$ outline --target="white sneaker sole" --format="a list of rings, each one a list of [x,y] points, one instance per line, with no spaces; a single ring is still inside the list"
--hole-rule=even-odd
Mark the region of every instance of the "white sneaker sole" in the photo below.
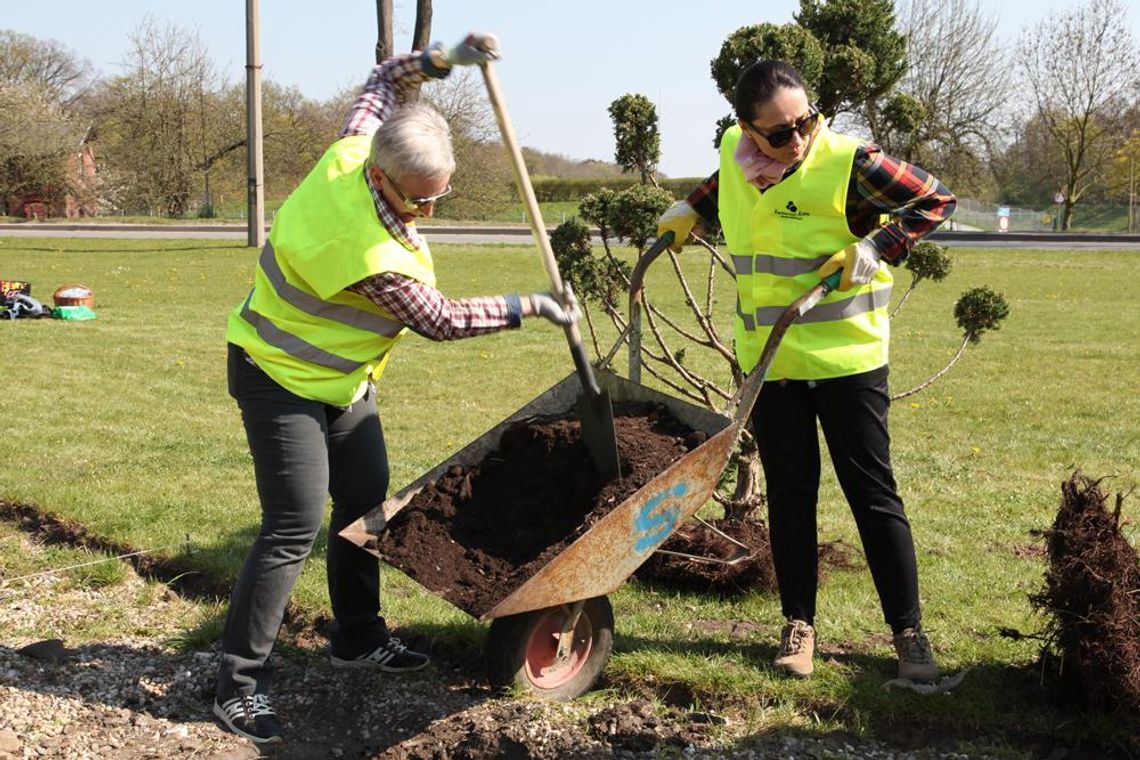
[[[367,669],[396,674],[414,672],[424,669],[431,662],[428,660],[417,666],[401,668],[391,668],[385,665],[366,659],[356,659],[348,660],[339,658],[334,655],[329,655],[329,660],[332,666],[339,669]]]

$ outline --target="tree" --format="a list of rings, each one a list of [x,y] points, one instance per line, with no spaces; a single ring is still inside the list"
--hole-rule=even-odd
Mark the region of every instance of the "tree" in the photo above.
[[[453,218],[480,219],[489,218],[512,200],[512,176],[509,164],[503,160],[503,147],[498,141],[498,129],[487,100],[482,78],[470,68],[453,71],[447,78],[428,83],[423,90],[423,100],[441,113],[451,129],[456,168],[452,181],[455,191],[441,202],[439,214]]]
[[[992,184],[985,160],[998,150],[999,121],[1009,97],[1007,61],[995,37],[997,21],[993,14],[982,12],[979,0],[908,0],[900,5],[900,23],[910,52],[908,67],[897,92],[881,106],[873,102],[865,111],[872,138],[892,155],[923,166],[956,190],[976,194]]]
[[[126,74],[109,80],[98,98],[106,156],[129,174],[130,200],[167,216],[183,216],[189,209],[198,173],[210,169],[212,155],[240,147],[243,133],[221,134],[212,125],[216,120],[228,118],[223,108],[216,107],[220,85],[206,48],[197,35],[172,25],[159,26],[153,18],[145,18],[131,34]]]
[[[710,63],[710,73],[718,90],[732,107],[735,84],[743,71],[758,60],[767,59],[783,60],[793,65],[800,73],[810,96],[814,95],[822,77],[824,65],[824,51],[819,41],[809,32],[797,24],[776,25],[768,23],[739,28],[727,37],[717,56]],[[719,146],[722,133],[735,122],[735,116],[730,114],[718,120],[713,145]]]
[[[638,94],[626,94],[613,101],[610,105],[608,111],[614,126],[615,146],[615,161],[626,171],[638,170],[643,184],[648,184],[655,179],[656,168],[660,158],[660,139],[656,109],[654,105],[646,96]]]
[[[26,84],[39,89],[48,100],[67,108],[73,105],[90,87],[94,81],[91,65],[60,43],[53,40],[41,40],[29,35],[7,30],[0,30],[0,83],[12,85]]]
[[[729,36],[709,66],[718,90],[731,104],[734,86],[744,69],[760,59],[775,59],[787,61],[798,70],[815,104],[831,120],[843,113],[857,114],[863,119],[867,105],[885,100],[906,71],[906,49],[904,36],[895,29],[893,0],[801,0],[795,23],[778,26],[768,23],[741,28]],[[725,116],[718,123],[715,144],[733,119]]]
[[[832,118],[845,112],[862,113],[865,104],[877,101],[885,97],[901,79],[907,68],[905,37],[897,30],[893,0],[800,0],[800,11],[795,16],[795,21],[816,38],[825,52],[823,74],[818,85],[816,103],[822,112]]]
[[[1132,36],[1119,20],[1126,12],[1119,0],[1090,0],[1086,5],[1060,13],[1024,32],[1016,46],[1015,65],[1033,99],[1033,117],[1041,123],[1048,138],[1048,148],[1059,166],[1052,178],[1064,196],[1061,229],[1070,229],[1073,210],[1090,188],[1099,183],[1120,135],[1112,126],[1114,114],[1122,109],[1126,95],[1140,76],[1140,61]]]
[[[377,65],[395,53],[393,34],[393,0],[376,0],[378,37],[375,52],[375,58]],[[432,18],[432,0],[416,0],[416,12],[413,31],[411,50],[425,50],[430,42]],[[411,100],[418,97],[419,87],[410,96]]]
[[[10,196],[34,194],[49,204],[61,197],[71,189],[67,158],[78,151],[86,130],[69,117],[48,93],[29,82],[19,83],[0,83],[0,200]]]

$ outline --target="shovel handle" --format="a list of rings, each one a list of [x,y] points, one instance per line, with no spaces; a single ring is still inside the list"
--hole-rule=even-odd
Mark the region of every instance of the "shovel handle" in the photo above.
[[[516,185],[527,212],[532,232],[542,255],[543,263],[550,281],[553,293],[565,309],[568,305],[565,288],[525,163],[501,92],[496,74],[490,62],[483,62],[480,66],[497,123],[510,157]],[[583,345],[581,335],[576,322],[563,327],[576,368],[583,385],[591,396],[596,398],[601,392]]]

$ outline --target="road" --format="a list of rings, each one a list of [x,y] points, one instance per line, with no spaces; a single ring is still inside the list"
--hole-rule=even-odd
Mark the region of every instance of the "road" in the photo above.
[[[237,225],[195,224],[152,225],[132,224],[80,224],[50,223],[0,223],[0,237],[147,238],[179,238],[245,240],[247,235],[245,228]],[[1042,233],[946,232],[938,231],[931,236],[931,240],[950,247],[1140,250],[1140,234],[1068,233]],[[424,225],[422,230],[430,242],[453,244],[506,244],[529,245],[533,242],[529,228],[520,226],[480,227],[439,225]]]

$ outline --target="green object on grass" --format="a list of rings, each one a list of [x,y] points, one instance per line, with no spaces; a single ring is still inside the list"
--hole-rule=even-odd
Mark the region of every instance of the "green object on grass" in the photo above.
[[[94,319],[96,318],[96,314],[90,307],[81,305],[75,306],[57,306],[52,309],[52,313],[55,318],[73,321],[80,321]]]

